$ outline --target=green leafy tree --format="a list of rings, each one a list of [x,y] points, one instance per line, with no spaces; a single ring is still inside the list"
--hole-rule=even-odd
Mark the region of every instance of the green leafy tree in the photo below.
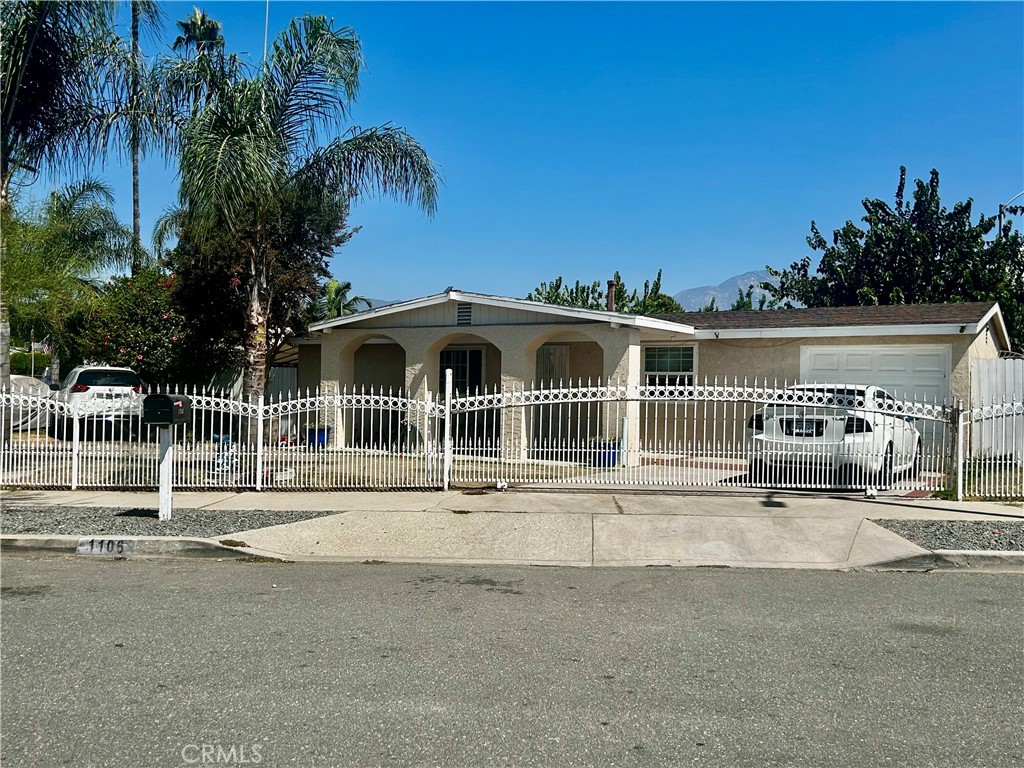
[[[751,283],[745,293],[742,289],[737,289],[738,293],[737,298],[729,309],[733,311],[748,310],[755,310],[753,297],[755,286]],[[758,297],[758,303],[757,310],[764,310],[768,302],[768,295],[763,293]]]
[[[336,210],[358,196],[381,193],[419,206],[430,216],[436,207],[438,171],[421,146],[403,130],[390,126],[351,130],[322,146],[316,140],[344,127],[358,91],[362,61],[361,44],[351,28],[337,29],[324,17],[305,16],[292,22],[277,38],[264,66],[253,76],[235,73],[210,90],[180,130],[180,211],[174,215],[193,255],[208,253],[202,244],[223,227],[231,234],[224,256],[231,259],[245,292],[246,320],[244,389],[257,397],[264,391],[276,327],[295,329],[293,318],[276,311],[281,294],[276,271],[290,251],[275,251],[273,217],[298,215],[306,209],[289,201],[299,191],[314,197],[316,211]],[[325,273],[305,275],[317,288]]]
[[[645,281],[642,294],[632,293],[632,300],[625,305],[623,311],[640,315],[652,315],[666,313],[679,312],[683,309],[674,298],[661,292],[662,271],[660,268],[654,281]],[[617,272],[616,278],[620,277]]]
[[[331,195],[297,182],[295,187],[282,191],[263,221],[262,236],[269,245],[264,265],[268,279],[267,355],[270,362],[287,339],[306,332],[309,322],[324,318],[324,289],[321,282],[329,277],[327,262],[355,233],[346,227],[349,205],[343,196]],[[249,220],[240,219],[236,233],[224,226],[197,236],[188,217],[180,214],[177,246],[165,255],[166,264],[178,275],[175,297],[184,314],[197,320],[193,338],[198,346],[213,352],[202,359],[182,380],[205,382],[216,374],[246,366],[246,345],[250,332],[249,298],[253,290],[254,274],[238,258],[238,232],[247,237],[256,225],[255,215]],[[335,294],[342,307],[354,308],[363,299]]]
[[[565,283],[562,276],[558,276],[551,283],[543,282],[526,296],[527,300],[562,306],[568,306],[591,309],[605,309],[604,293],[598,281],[588,284],[582,284],[578,279],[571,288]]]
[[[790,307],[794,301],[809,307],[998,300],[1009,328],[1012,344],[1019,348],[1024,342],[1024,240],[1008,220],[1001,231],[996,233],[996,219],[982,214],[973,222],[972,200],[956,203],[951,210],[942,206],[939,195],[939,173],[933,169],[928,182],[916,180],[912,201],[905,200],[906,169],[901,167],[894,205],[878,199],[864,199],[863,228],[850,221],[835,231],[829,244],[813,221],[807,244],[822,255],[816,270],[812,273],[810,255],[792,263],[788,269],[767,268],[780,284],[762,283],[761,287],[776,301]]]
[[[195,341],[192,324],[180,310],[175,300],[174,291],[177,276],[151,266],[130,277],[116,277],[108,284],[87,318],[81,334],[81,350],[88,359],[133,368],[146,381],[153,383],[189,383],[188,372],[202,366],[195,359],[211,353]]]
[[[582,283],[577,280],[571,288],[560,275],[550,283],[543,282],[526,296],[527,300],[563,306],[570,306],[591,309],[606,309],[606,294],[598,280],[591,283]],[[615,303],[616,311],[629,314],[642,314],[647,315],[682,311],[680,305],[671,297],[661,292],[662,271],[660,269],[654,281],[645,281],[642,295],[637,290],[629,291],[617,270],[614,275],[615,285]]]

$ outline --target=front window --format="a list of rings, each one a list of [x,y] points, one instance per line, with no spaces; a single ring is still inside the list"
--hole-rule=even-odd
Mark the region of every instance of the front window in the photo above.
[[[672,346],[670,347],[645,347],[644,352],[644,373],[646,386],[688,386],[693,384],[695,375],[695,358],[693,346]]]

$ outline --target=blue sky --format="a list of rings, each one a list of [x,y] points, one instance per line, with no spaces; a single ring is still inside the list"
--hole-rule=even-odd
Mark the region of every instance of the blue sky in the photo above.
[[[448,287],[522,297],[543,279],[606,280],[617,268],[631,287],[664,269],[663,290],[672,293],[770,265],[785,266],[809,252],[804,241],[813,218],[825,233],[860,215],[863,197],[893,198],[901,163],[913,179],[938,169],[946,205],[971,196],[986,214],[1024,189],[1024,3],[304,3],[270,2],[270,37],[296,15],[317,12],[354,27],[363,41],[367,67],[352,123],[367,126],[388,122],[407,128],[441,166],[445,181],[435,219],[391,201],[365,200],[353,208],[350,222],[363,228],[332,262],[335,277],[351,280],[357,293],[383,299],[405,299],[437,292]],[[196,3],[223,23],[228,48],[259,58],[263,47],[264,2]],[[175,198],[175,173],[156,158],[145,163],[142,190],[143,233]],[[94,172],[114,184],[123,221],[130,222],[130,187],[126,170],[112,165]],[[190,13],[193,3],[166,3],[164,45],[174,39],[174,21]]]

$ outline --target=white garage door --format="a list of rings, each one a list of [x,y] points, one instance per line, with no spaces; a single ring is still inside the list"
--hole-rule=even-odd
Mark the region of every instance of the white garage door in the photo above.
[[[951,350],[950,345],[885,345],[817,346],[807,345],[801,347],[801,380],[807,382],[877,385],[886,389],[899,399],[925,400],[929,402],[945,402],[950,396]]]

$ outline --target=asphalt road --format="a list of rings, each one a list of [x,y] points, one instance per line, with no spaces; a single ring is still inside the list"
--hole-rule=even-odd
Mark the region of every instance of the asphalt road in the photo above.
[[[1016,575],[856,573],[698,569],[598,569],[74,560],[5,556],[2,565],[2,766],[180,766],[214,764],[281,766],[851,766],[1022,766],[1022,674],[1023,580]]]

